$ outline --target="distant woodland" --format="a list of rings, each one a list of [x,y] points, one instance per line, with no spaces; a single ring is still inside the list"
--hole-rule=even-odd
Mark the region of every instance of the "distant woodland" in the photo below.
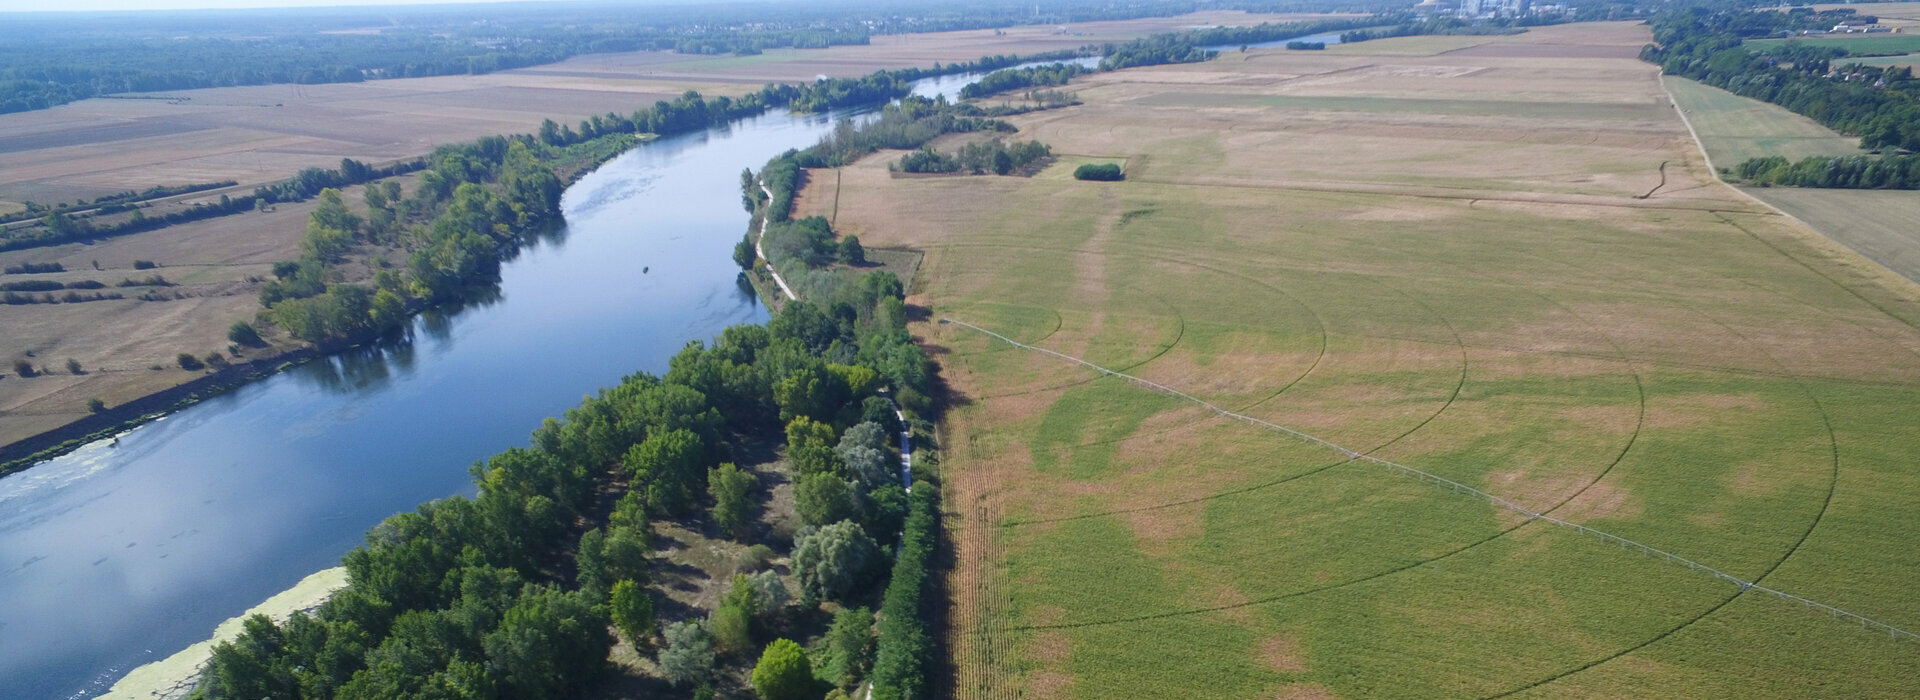
[[[1700,6],[1661,14],[1653,20],[1655,42],[1642,50],[1642,59],[1660,64],[1665,73],[1687,77],[1743,96],[1772,103],[1808,117],[1836,131],[1859,137],[1863,150],[1920,152],[1920,85],[1909,68],[1868,66],[1848,60],[1847,50],[1790,43],[1755,45],[1746,40],[1790,36],[1802,31],[1822,30],[1848,20],[1875,21],[1850,7],[1815,12],[1812,8],[1795,8],[1786,12],[1750,11],[1736,7]],[[1920,186],[1912,157],[1890,153],[1880,156],[1814,157],[1790,164],[1783,158],[1752,159],[1730,169],[1728,173],[1756,184],[1839,188],[1912,189]]]
[[[1248,0],[1207,3],[1178,0],[1059,0],[1041,5],[1008,1],[953,5],[895,0],[843,0],[814,3],[647,4],[577,3],[485,7],[407,6],[234,11],[0,14],[8,30],[0,34],[0,114],[39,109],[96,96],[242,85],[355,82],[374,79],[486,73],[555,62],[581,54],[646,50],[749,55],[776,48],[811,48],[868,43],[873,35],[1170,16],[1205,9],[1242,9],[1251,11],[1360,10],[1385,3],[1368,0]]]

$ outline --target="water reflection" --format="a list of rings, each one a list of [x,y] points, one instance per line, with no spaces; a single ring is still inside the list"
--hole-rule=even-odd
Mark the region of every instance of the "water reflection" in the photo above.
[[[294,377],[329,392],[349,394],[383,390],[397,376],[404,377],[412,373],[416,358],[413,330],[409,328],[395,331],[387,337],[310,361],[287,372]]]

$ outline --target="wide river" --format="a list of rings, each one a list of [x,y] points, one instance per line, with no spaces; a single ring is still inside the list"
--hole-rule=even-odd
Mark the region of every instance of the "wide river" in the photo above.
[[[728,325],[765,321],[768,312],[738,280],[730,252],[749,222],[740,200],[739,175],[783,151],[809,145],[831,129],[834,116],[770,114],[697,133],[662,139],[617,157],[569,187],[563,201],[565,228],[504,264],[499,299],[446,317],[416,319],[409,341],[312,362],[0,480],[0,698],[92,698],[130,670],[208,638],[215,626],[321,569],[332,567],[381,519],[434,499],[473,492],[468,466],[507,447],[525,445],[537,424],[635,371],[664,373],[669,358],[689,341],[710,339]],[[951,96],[978,74],[922,80],[915,94]]]

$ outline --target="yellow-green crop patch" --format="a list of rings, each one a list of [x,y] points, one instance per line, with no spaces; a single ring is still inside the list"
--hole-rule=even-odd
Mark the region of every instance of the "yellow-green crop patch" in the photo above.
[[[1854,55],[1920,51],[1920,35],[1902,34],[1812,36],[1781,39],[1756,40],[1749,42],[1755,49],[1763,51],[1774,48],[1795,45],[1844,49]]]
[[[1794,160],[1812,156],[1857,155],[1863,153],[1858,147],[1858,139],[1840,135],[1810,119],[1774,105],[1750,99],[1679,77],[1664,77],[1664,81],[1681,109],[1685,111],[1704,146],[1718,167],[1731,167],[1749,158],[1779,156]]]
[[[1509,116],[1567,119],[1617,119],[1644,120],[1660,118],[1665,108],[1651,103],[1640,104],[1405,98],[1383,97],[1272,95],[1193,92],[1165,92],[1139,101],[1152,106],[1260,107],[1290,110],[1314,110],[1344,112],[1407,113],[1430,115]]]

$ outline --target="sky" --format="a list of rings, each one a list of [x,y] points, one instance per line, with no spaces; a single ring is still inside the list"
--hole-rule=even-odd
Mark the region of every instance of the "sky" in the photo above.
[[[426,4],[470,4],[479,2],[530,1],[526,0],[0,0],[0,12],[56,11],[69,12],[100,11],[202,9],[285,8],[292,7],[337,6],[419,5]]]

